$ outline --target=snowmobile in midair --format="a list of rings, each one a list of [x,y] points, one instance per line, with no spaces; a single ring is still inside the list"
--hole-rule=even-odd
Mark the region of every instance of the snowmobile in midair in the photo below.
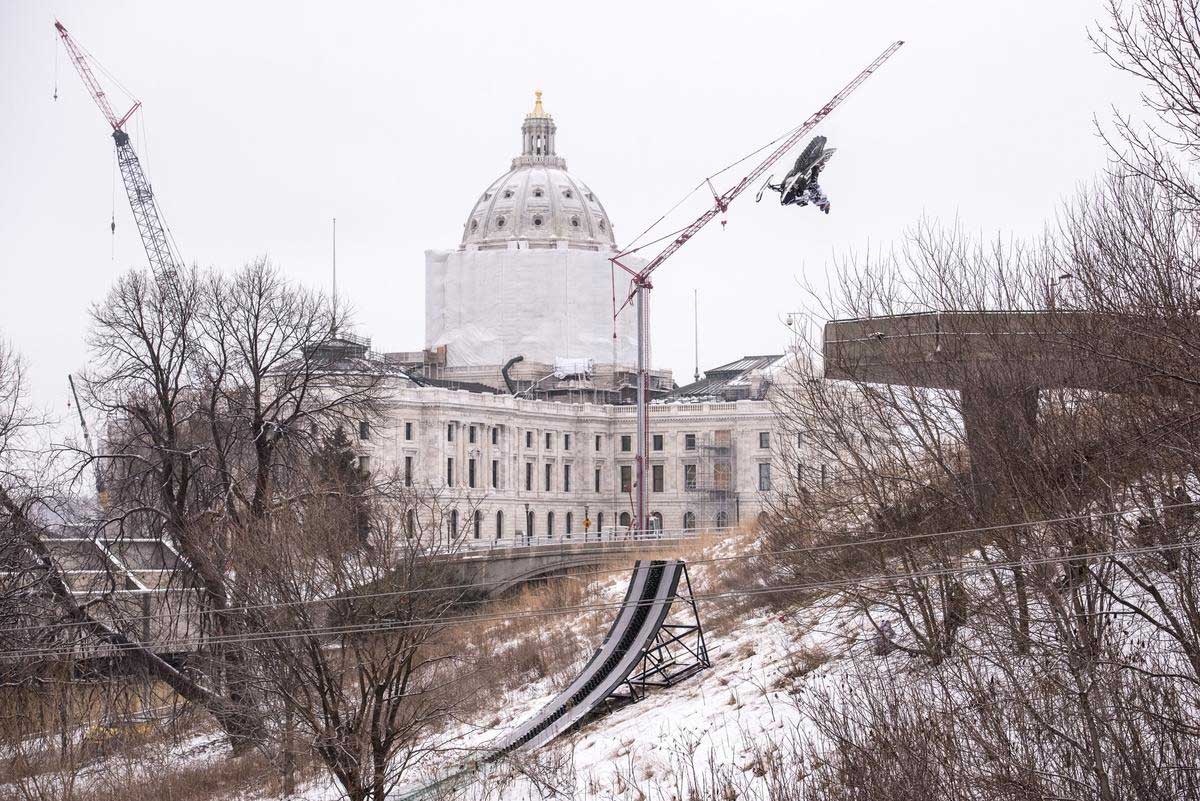
[[[756,202],[760,200],[767,188],[779,193],[781,205],[792,205],[805,206],[811,204],[816,206],[828,215],[830,208],[830,201],[818,184],[818,176],[835,152],[835,148],[825,149],[826,137],[818,135],[812,139],[799,156],[791,170],[779,184],[770,183],[773,176],[769,177],[756,196]]]

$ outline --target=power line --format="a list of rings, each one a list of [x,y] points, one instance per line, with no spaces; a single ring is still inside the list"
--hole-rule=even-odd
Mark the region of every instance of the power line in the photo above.
[[[960,529],[841,542],[689,560],[688,565],[711,564],[773,556],[784,556],[899,543],[1049,524],[1132,514],[1138,510],[1115,510],[1108,512],[1090,513]],[[500,579],[482,582],[425,587],[313,599],[252,604],[205,610],[212,614],[323,604],[415,595],[427,593],[485,589],[508,584],[508,580]],[[170,613],[129,616],[100,622],[113,625],[171,619],[177,616]],[[607,575],[626,568],[616,567],[542,577],[546,580],[572,580],[589,576]],[[852,534],[883,534],[872,530],[847,531],[799,526],[798,530],[808,533],[844,536]],[[90,626],[89,622],[76,621],[39,627],[45,630]],[[1163,505],[1156,508],[1163,510],[1200,507],[1200,501]],[[456,602],[457,606],[487,604],[494,599]],[[25,628],[0,629],[0,635],[25,631]]]
[[[382,633],[463,623],[480,623],[552,616],[623,607],[625,602],[606,602],[558,607],[541,610],[521,610],[480,615],[466,615],[436,618],[423,618],[387,623],[372,623],[277,630],[266,633],[248,633],[164,641],[154,644],[155,651],[170,647],[185,648],[193,645],[232,644],[274,641],[299,637]],[[1078,553],[1033,559],[1021,559],[1004,562],[986,562],[975,566],[944,568],[802,583],[695,594],[691,597],[698,602],[718,601],[730,598],[844,588],[876,582],[970,575],[1008,569],[1093,559],[1103,557],[1125,557],[1191,548],[1196,541],[1179,543]],[[12,651],[0,658],[9,662],[19,658],[68,656],[79,651],[74,647],[47,648]],[[128,646],[110,645],[103,647],[116,653],[144,648],[146,644],[134,643]],[[635,605],[650,605],[654,601],[637,601]]]

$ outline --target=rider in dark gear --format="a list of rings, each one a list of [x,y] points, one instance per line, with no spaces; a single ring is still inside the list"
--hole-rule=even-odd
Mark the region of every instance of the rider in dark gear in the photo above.
[[[780,184],[771,184],[769,178],[758,194],[759,201],[764,190],[768,188],[779,193],[781,205],[815,205],[828,215],[831,203],[817,182],[818,176],[836,149],[825,149],[826,137],[816,136],[809,144],[797,159],[792,169]]]

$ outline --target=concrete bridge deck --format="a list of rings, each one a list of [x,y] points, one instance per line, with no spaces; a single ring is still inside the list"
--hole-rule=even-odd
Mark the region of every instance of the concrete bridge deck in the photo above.
[[[517,540],[464,540],[456,552],[439,557],[439,561],[450,561],[461,584],[479,585],[481,593],[487,597],[500,597],[524,583],[575,570],[613,565],[631,565],[640,554],[652,554],[659,558],[676,556],[703,538],[729,529],[715,530],[621,532],[605,532],[599,535],[547,538],[521,538]]]
[[[1137,364],[1121,355],[1120,341],[1130,330],[1153,330],[1154,322],[1102,314],[1063,310],[981,311],[934,311],[828,321],[824,327],[823,352],[826,378],[958,390],[996,386],[1043,389],[1073,388],[1132,394],[1169,391],[1174,388],[1145,365]]]

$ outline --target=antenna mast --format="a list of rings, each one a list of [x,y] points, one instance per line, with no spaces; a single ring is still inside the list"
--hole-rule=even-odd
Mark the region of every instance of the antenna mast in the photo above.
[[[694,371],[694,381],[698,382],[700,379],[698,351],[698,290],[694,288],[694,356],[695,360]]]

